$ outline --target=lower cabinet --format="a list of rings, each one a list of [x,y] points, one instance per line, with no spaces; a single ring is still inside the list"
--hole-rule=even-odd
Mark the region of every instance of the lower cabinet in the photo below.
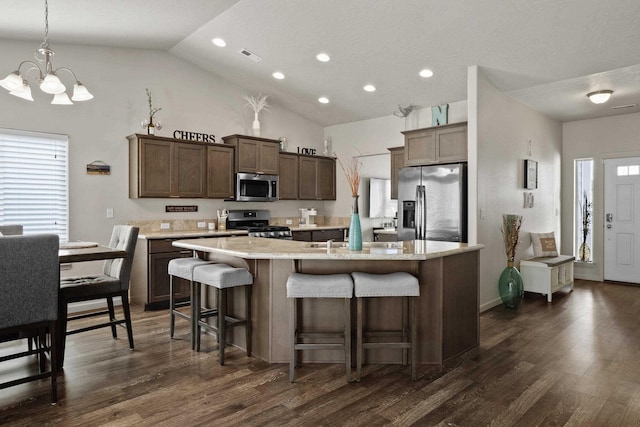
[[[312,230],[296,231],[292,231],[292,236],[293,240],[299,241],[316,242],[321,242],[329,240],[340,242],[344,241],[345,229],[341,228],[342,229],[330,229]]]
[[[133,264],[130,291],[132,304],[143,306],[145,310],[165,309],[169,307],[170,285],[170,277],[168,273],[168,262],[173,259],[192,256],[192,251],[177,248],[172,246],[172,242],[178,239],[139,239]],[[189,299],[189,282],[179,278],[174,278],[174,285],[176,292],[176,297],[179,302]]]

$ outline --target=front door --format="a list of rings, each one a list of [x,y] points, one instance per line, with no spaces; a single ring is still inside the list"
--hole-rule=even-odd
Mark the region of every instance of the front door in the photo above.
[[[604,207],[604,280],[640,283],[640,157],[612,159],[605,160]]]

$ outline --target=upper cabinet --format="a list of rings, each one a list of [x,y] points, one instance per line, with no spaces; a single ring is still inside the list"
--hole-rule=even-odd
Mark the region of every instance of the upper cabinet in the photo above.
[[[299,187],[298,180],[299,168],[299,155],[288,153],[279,153],[279,160],[280,169],[279,180],[279,198],[282,200],[298,200],[298,187]]]
[[[261,138],[236,134],[224,137],[223,138],[224,143],[232,145],[236,148],[235,159],[235,166],[236,172],[255,173],[262,174],[275,175],[279,174],[279,140]]]
[[[394,147],[388,149],[390,152],[390,157],[391,163],[390,167],[391,185],[391,199],[397,199],[398,187],[398,171],[405,166],[404,161],[404,147]]]
[[[207,163],[208,167],[207,180],[207,197],[212,198],[221,198],[225,199],[234,197],[234,189],[235,185],[234,176],[234,148],[223,144],[214,144],[207,147]]]
[[[181,142],[170,138],[136,134],[128,137],[129,143],[130,181],[129,195],[131,198],[146,197],[164,198],[169,197],[182,197],[195,198],[206,197],[206,179],[207,165],[206,148],[210,144]]]
[[[299,162],[298,198],[301,200],[336,200],[336,162],[334,158],[317,156],[313,156],[299,155]]]
[[[438,163],[449,163],[463,161],[467,161],[467,122],[401,132],[405,135],[404,158],[404,166],[417,166]]]

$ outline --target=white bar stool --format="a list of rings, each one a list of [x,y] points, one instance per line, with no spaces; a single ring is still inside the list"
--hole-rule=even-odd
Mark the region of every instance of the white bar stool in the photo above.
[[[350,306],[353,293],[353,282],[349,274],[340,274],[318,275],[298,273],[292,273],[287,280],[287,296],[290,300],[290,336],[291,340],[290,351],[290,382],[294,382],[297,351],[302,350],[335,349],[343,349],[345,354],[345,363],[347,382],[351,381],[351,311]],[[344,298],[344,332],[306,332],[298,328],[298,301],[302,298]],[[341,338],[339,343],[303,343],[305,338]]]
[[[201,327],[216,333],[219,344],[220,365],[224,365],[224,356],[226,341],[226,328],[244,325],[246,334],[246,354],[250,357],[252,348],[251,292],[253,277],[247,269],[233,267],[226,264],[218,263],[195,267],[193,278],[196,290],[195,295],[196,300],[194,317],[195,321],[196,351],[200,351],[200,345]],[[245,319],[240,319],[227,315],[227,289],[240,286],[245,286]],[[201,302],[200,285],[214,286],[217,291],[217,309],[207,310],[203,316]],[[206,323],[206,317],[217,315],[217,327]]]
[[[394,348],[403,350],[403,363],[405,363],[404,357],[406,349],[410,349],[411,369],[411,379],[416,381],[417,337],[417,318],[416,301],[420,293],[418,279],[409,273],[399,272],[384,274],[374,274],[359,272],[352,273],[357,302],[356,373],[356,379],[360,381],[363,358],[364,349]],[[399,336],[402,341],[388,342],[365,342],[363,338],[364,298],[371,297],[398,297],[409,298],[409,321],[406,322],[403,303],[402,329],[398,331],[366,331],[367,336]],[[410,335],[407,340],[406,328],[410,328]]]
[[[175,326],[175,317],[177,316],[191,322],[191,338],[192,350],[195,349],[195,330],[193,321],[192,321],[195,308],[194,303],[194,295],[195,287],[193,281],[193,272],[196,267],[210,264],[210,262],[196,257],[178,258],[170,260],[168,266],[168,273],[170,276],[170,305],[169,309],[170,317],[170,337],[173,338]],[[176,303],[175,299],[174,284],[173,282],[174,276],[190,281],[190,297],[189,301]],[[190,315],[176,309],[186,306],[191,306]]]

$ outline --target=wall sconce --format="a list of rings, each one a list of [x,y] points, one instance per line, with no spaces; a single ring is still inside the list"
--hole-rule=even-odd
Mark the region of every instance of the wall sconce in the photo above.
[[[593,104],[601,104],[607,102],[613,93],[613,91],[611,90],[602,90],[598,91],[595,91],[587,94],[587,96]]]

